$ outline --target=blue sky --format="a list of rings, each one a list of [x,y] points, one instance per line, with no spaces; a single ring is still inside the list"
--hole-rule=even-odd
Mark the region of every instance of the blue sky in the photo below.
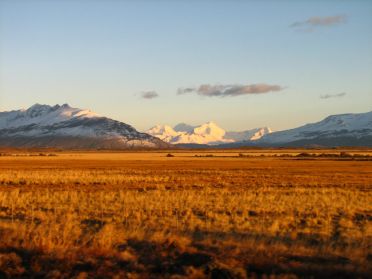
[[[364,112],[372,110],[372,1],[118,1],[77,1],[65,0],[13,1],[0,0],[0,111],[30,107],[35,102],[50,105],[68,103],[75,107],[88,108],[96,112],[129,123],[141,131],[157,124],[175,124],[182,122],[197,124],[213,120],[228,130],[241,130],[268,125],[277,130],[289,128],[320,120],[327,115],[350,112]],[[255,92],[252,85],[268,86],[268,92]],[[242,88],[237,95],[228,95],[226,89]],[[190,88],[190,93],[177,94],[178,89]],[[146,92],[158,97],[142,98]],[[200,85],[208,85],[208,92],[201,90]],[[269,90],[271,86],[278,86],[279,90]],[[222,94],[213,94],[215,88]]]

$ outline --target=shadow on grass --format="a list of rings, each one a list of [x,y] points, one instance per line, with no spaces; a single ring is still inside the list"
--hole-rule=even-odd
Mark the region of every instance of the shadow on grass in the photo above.
[[[255,251],[246,251],[230,249],[226,246],[215,246],[201,245],[196,242],[186,247],[178,245],[176,241],[166,241],[162,243],[157,243],[145,240],[129,239],[115,248],[110,252],[95,252],[91,250],[80,250],[66,256],[61,255],[57,256],[45,253],[39,250],[10,247],[0,247],[0,278],[69,278],[73,277],[90,278],[111,278],[115,276],[126,278],[129,273],[141,278],[167,278],[173,275],[187,277],[193,277],[196,273],[200,276],[208,278],[259,278],[263,276],[295,278],[371,278],[371,273],[358,270],[347,257],[323,256],[277,255],[273,256],[260,254]],[[122,257],[126,253],[131,253],[133,257]],[[237,268],[236,260],[239,260],[240,268]]]

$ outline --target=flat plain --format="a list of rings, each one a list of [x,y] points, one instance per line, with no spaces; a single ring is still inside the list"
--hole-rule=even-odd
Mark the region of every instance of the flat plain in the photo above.
[[[72,278],[334,278],[372,278],[372,150],[323,150],[271,149],[267,150],[179,150],[152,152],[44,152],[13,150],[0,152],[0,278]]]

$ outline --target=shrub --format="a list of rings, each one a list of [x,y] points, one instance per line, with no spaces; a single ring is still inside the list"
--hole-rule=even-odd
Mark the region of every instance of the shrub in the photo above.
[[[345,152],[340,152],[340,157],[351,157],[353,156],[349,153]]]
[[[300,153],[296,156],[299,157],[311,157],[312,155],[312,154],[305,152],[301,152],[303,153]]]

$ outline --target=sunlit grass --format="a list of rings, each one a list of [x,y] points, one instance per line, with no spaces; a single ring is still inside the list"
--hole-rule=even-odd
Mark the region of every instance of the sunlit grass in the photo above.
[[[131,158],[115,154],[112,162],[98,154],[94,162],[94,154],[88,154],[89,158],[81,162],[81,157],[61,156],[50,158],[8,158],[0,160],[0,247],[4,250],[2,255],[16,263],[21,254],[10,255],[5,248],[32,251],[38,265],[45,265],[45,255],[60,262],[54,267],[63,275],[66,266],[78,273],[98,274],[99,257],[104,257],[106,272],[110,270],[109,265],[124,261],[128,265],[114,269],[112,274],[131,271],[133,276],[146,276],[160,269],[161,274],[189,276],[211,276],[211,270],[226,270],[236,277],[244,277],[254,274],[289,274],[302,276],[306,270],[314,275],[325,269],[329,272],[356,272],[362,276],[370,271],[372,228],[372,167],[370,162],[299,161],[276,158],[253,158],[233,159],[180,157],[164,159],[164,154]],[[21,260],[12,271],[7,269],[6,274],[22,274],[26,272],[36,272],[37,267],[24,265]],[[76,271],[76,265],[80,262],[86,263],[88,258],[92,269]],[[195,263],[187,257],[188,253],[201,258],[201,265]],[[39,266],[39,272],[53,272],[49,267]],[[160,258],[160,262],[153,259],[151,253]]]

